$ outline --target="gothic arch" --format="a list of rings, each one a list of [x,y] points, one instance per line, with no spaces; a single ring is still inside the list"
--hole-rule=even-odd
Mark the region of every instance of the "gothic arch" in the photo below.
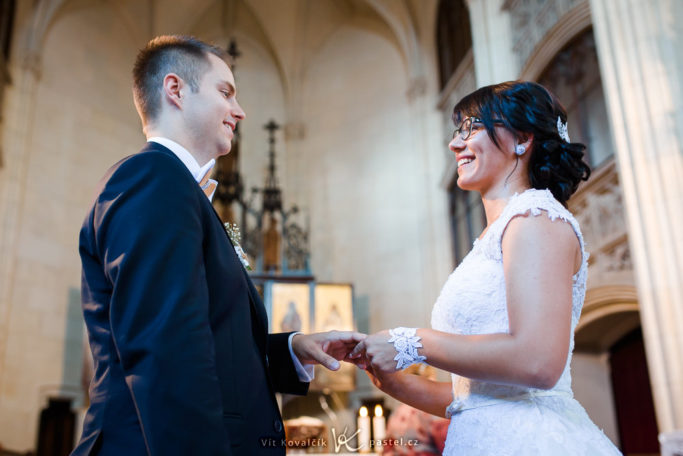
[[[521,71],[519,79],[524,80],[537,80],[546,67],[552,60],[557,53],[570,41],[584,30],[592,25],[590,10],[590,5],[588,0],[584,1],[560,18],[558,22],[548,32],[539,43],[530,56]]]
[[[586,294],[582,315],[575,331],[576,346],[578,350],[585,350],[594,352],[606,350],[622,337],[634,329],[640,326],[638,299],[635,287],[611,285],[589,289]]]
[[[283,94],[287,95],[288,80],[285,65],[279,55],[273,42],[273,37],[268,34],[267,29],[259,17],[254,7],[244,0],[216,0],[204,8],[201,13],[196,15],[188,27],[189,33],[197,36],[201,36],[219,45],[226,44],[231,37],[235,37],[238,42],[247,41],[253,46],[259,48],[272,62],[276,70]],[[216,15],[221,16],[219,23],[211,22]],[[212,24],[213,28],[206,29],[207,24]]]
[[[393,37],[394,44],[398,49],[404,61],[410,79],[419,76],[421,69],[421,51],[416,29],[416,19],[410,8],[401,8],[398,10],[394,7],[392,12],[391,10],[395,3],[387,4],[389,3],[379,0],[363,0],[391,30]]]
[[[41,75],[43,51],[45,43],[51,29],[61,18],[78,10],[86,8],[102,8],[110,10],[124,25],[131,33],[131,38],[135,40],[143,36],[142,32],[125,12],[125,7],[117,3],[100,3],[94,4],[86,0],[52,0],[39,2],[28,18],[21,34],[23,41],[17,49],[22,67],[33,71],[38,77]]]
[[[289,12],[285,20],[292,22],[294,37],[282,35],[282,30],[273,26],[271,12],[263,4],[249,0],[216,0],[203,4],[200,12],[192,15],[192,21],[188,26],[189,32],[211,39],[223,41],[233,35],[261,49],[277,70],[280,83],[288,105],[295,105],[299,102],[298,97],[309,70],[308,66],[334,36],[341,26],[347,25],[371,32],[390,43],[402,60],[408,80],[419,77],[424,70],[420,59],[424,58],[420,49],[416,13],[408,4],[382,0],[301,0],[294,2],[295,10]],[[320,2],[315,4],[335,17],[323,27],[319,22],[312,22],[309,16],[311,1]],[[315,40],[309,40],[307,31],[314,30],[316,35]],[[283,48],[282,41],[287,43]]]

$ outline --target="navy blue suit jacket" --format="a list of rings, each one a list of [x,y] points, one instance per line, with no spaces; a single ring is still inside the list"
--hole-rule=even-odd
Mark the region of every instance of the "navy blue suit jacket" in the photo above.
[[[140,152],[115,164],[101,182],[99,193],[80,230],[80,252],[82,263],[82,304],[96,371],[90,387],[90,405],[85,419],[82,438],[72,455],[202,455],[231,455],[284,454],[284,448],[270,445],[285,438],[282,423],[274,392],[305,394],[309,385],[299,381],[288,350],[286,333],[269,335],[265,307],[240,262],[216,212],[184,164],[168,149],[152,141]]]

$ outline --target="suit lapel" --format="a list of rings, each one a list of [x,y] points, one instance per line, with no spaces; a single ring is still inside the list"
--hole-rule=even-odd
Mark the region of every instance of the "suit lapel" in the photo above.
[[[267,335],[268,331],[267,315],[262,300],[258,297],[258,293],[255,288],[250,278],[242,264],[239,258],[238,259],[240,265],[240,269],[244,279],[246,282],[251,304],[255,312],[256,317],[264,335]],[[234,245],[224,228],[224,225],[212,204],[207,200],[207,201],[211,207],[213,213],[220,224],[225,236],[232,247],[232,253],[237,257],[237,254],[234,249]]]
[[[202,190],[198,183],[196,186],[197,190],[205,200],[213,213],[223,233],[230,244],[232,253],[238,260],[240,271],[246,283],[252,312],[252,316],[256,321],[257,326],[259,329],[258,334],[254,334],[257,344],[265,359],[266,353],[266,347],[268,331],[268,324],[266,311],[261,299],[258,297],[258,293],[254,287],[252,282],[236,253],[234,249],[234,245],[224,228],[224,224],[217,212]],[[148,142],[141,152],[152,150],[157,150],[168,154],[176,159],[193,179],[190,172],[178,157],[170,150],[164,146],[155,142]]]

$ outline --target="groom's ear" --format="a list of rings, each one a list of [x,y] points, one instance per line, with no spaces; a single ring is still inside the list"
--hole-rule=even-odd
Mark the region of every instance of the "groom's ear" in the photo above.
[[[172,105],[182,110],[183,100],[185,85],[184,80],[174,73],[169,73],[163,78],[162,91],[162,105],[168,102]]]

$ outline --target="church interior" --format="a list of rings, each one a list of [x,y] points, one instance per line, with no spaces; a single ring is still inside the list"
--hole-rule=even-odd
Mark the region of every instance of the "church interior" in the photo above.
[[[481,86],[509,80],[536,80],[553,91],[567,108],[570,135],[585,144],[592,175],[568,202],[582,227],[590,255],[586,300],[576,332],[572,371],[574,393],[594,421],[625,455],[660,455],[660,435],[683,430],[683,237],[680,232],[683,198],[683,1],[659,0],[0,0],[0,455],[67,455],[80,433],[92,365],[81,311],[78,233],[101,177],[112,164],[138,151],[145,140],[131,94],[131,70],[136,54],[151,38],[164,34],[192,35],[225,49],[230,55],[240,104],[246,113],[230,154],[219,159],[214,177],[220,182],[213,205],[223,220],[239,230],[254,269],[250,273],[266,302],[272,331],[346,329],[369,333],[398,326],[430,327],[431,309],[444,282],[486,226],[480,195],[457,188],[456,163],[448,147],[454,127],[450,115],[457,100]],[[316,438],[332,442],[345,427],[383,437],[387,419],[401,404],[375,388],[364,373],[349,365],[336,374],[318,370],[308,397],[280,396],[280,405],[290,438],[308,439],[309,449],[291,448],[291,452],[334,453],[334,447],[316,448]],[[448,373],[431,369],[425,374],[448,380]]]

